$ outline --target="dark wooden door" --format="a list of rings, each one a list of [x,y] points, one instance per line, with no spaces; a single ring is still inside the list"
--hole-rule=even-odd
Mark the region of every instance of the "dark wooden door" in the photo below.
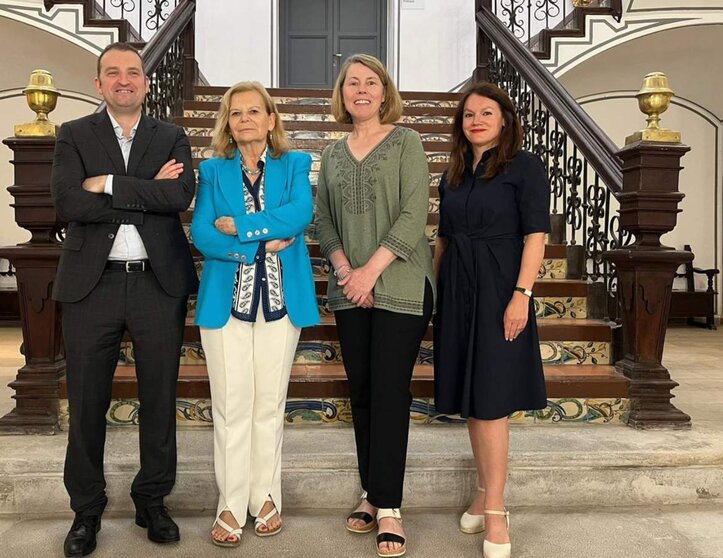
[[[385,62],[386,48],[386,0],[282,0],[280,11],[280,86],[292,88],[332,88],[344,59],[352,54],[360,53],[370,54]]]

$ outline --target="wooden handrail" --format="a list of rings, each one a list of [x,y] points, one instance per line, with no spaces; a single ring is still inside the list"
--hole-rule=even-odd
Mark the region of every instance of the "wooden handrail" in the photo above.
[[[494,14],[489,8],[483,6],[476,14],[477,25],[496,45],[542,102],[575,144],[610,190],[616,197],[622,190],[622,162],[615,154],[618,148],[561,84],[547,71],[522,42],[517,39]]]

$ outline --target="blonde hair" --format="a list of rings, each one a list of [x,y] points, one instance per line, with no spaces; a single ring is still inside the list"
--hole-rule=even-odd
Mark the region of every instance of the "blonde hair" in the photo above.
[[[231,86],[224,94],[221,100],[212,135],[211,145],[215,156],[226,158],[233,158],[236,148],[236,144],[233,139],[228,123],[231,99],[237,93],[253,91],[259,94],[263,100],[268,115],[275,114],[275,127],[270,131],[267,142],[271,150],[272,157],[277,158],[290,150],[288,139],[278,110],[272,98],[264,86],[256,81],[244,81]]]
[[[378,76],[385,90],[385,98],[380,113],[380,123],[385,124],[398,122],[402,115],[402,99],[386,68],[381,61],[371,55],[363,54],[355,54],[348,57],[343,63],[332,93],[331,110],[336,122],[348,124],[353,122],[343,102],[342,88],[349,68],[352,64],[358,63],[367,67]]]

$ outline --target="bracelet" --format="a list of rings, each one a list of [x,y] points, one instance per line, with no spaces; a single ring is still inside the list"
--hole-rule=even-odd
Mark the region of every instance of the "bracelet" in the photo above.
[[[335,277],[342,279],[349,273],[347,272],[343,277],[339,274],[345,269],[351,271],[352,267],[348,264],[344,264],[337,269],[334,269],[333,273]]]
[[[531,298],[533,294],[534,293],[530,290],[520,286],[516,286],[514,290],[522,293],[529,298]]]

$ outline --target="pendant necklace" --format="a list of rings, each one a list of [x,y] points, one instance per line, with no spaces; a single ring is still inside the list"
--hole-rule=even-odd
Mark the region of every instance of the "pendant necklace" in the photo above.
[[[242,171],[247,173],[248,175],[252,176],[256,176],[260,174],[262,170],[258,169],[254,170],[250,169],[245,165],[243,157],[241,157],[241,163]]]

